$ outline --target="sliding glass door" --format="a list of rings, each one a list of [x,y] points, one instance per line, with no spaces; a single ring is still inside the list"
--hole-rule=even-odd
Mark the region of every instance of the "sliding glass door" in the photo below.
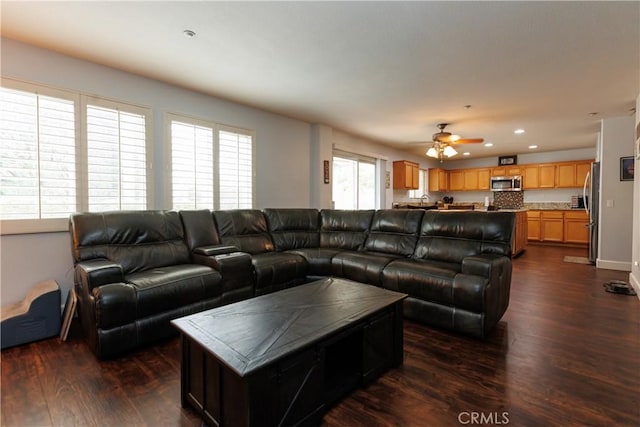
[[[334,153],[333,160],[333,200],[335,209],[376,209],[376,160],[345,153]]]

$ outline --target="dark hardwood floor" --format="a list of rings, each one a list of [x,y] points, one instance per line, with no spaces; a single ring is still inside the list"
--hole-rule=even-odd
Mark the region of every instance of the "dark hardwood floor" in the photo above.
[[[602,284],[613,279],[628,280],[628,273],[596,269],[589,265],[563,263],[563,255],[586,256],[584,249],[529,245],[525,253],[515,260],[509,309],[489,339],[481,341],[405,321],[405,354],[403,366],[388,372],[366,388],[357,390],[332,408],[324,417],[324,426],[448,426],[471,425],[555,426],[640,426],[640,303],[639,298],[605,293]],[[1,351],[1,423],[5,426],[198,426],[202,421],[191,411],[180,407],[180,346],[176,339],[113,361],[98,362],[85,346],[75,324],[69,341],[62,343],[56,338]]]

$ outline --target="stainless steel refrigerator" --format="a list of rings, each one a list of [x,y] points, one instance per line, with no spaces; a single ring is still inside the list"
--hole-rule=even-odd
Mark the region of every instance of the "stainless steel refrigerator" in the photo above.
[[[591,164],[591,169],[585,179],[583,190],[584,205],[586,210],[589,215],[589,261],[595,265],[598,254],[598,235],[599,205],[600,163],[596,162]]]

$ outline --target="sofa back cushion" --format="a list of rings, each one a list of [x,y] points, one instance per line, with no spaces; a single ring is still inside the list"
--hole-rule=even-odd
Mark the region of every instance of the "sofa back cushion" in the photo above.
[[[71,215],[69,223],[74,264],[83,261],[98,258],[108,259],[121,265],[125,274],[165,266],[189,263],[189,251],[185,243],[182,224],[178,213],[173,211],[118,211],[99,213],[81,213]]]
[[[511,257],[511,245],[515,224],[515,212],[448,212],[426,211],[423,217],[419,239],[413,256],[416,258],[429,259],[459,263],[467,256],[483,254],[497,254]]]
[[[268,229],[275,247],[275,251],[284,251],[293,249],[308,248],[318,248],[320,239],[319,234],[319,212],[315,209],[287,209],[283,208],[277,209],[264,209],[263,212],[267,221]]]
[[[182,210],[179,213],[184,229],[186,243],[190,251],[196,248],[220,244],[220,240],[211,210],[202,209],[204,210]]]
[[[357,250],[361,248],[366,238],[375,210],[335,210],[321,210],[320,215],[320,247],[327,248],[335,248]]]
[[[422,210],[411,210],[388,209],[376,211],[373,217],[369,232],[364,243],[364,250],[369,251],[385,253],[409,257],[414,253],[424,211]]]
[[[273,251],[274,247],[273,243],[268,233],[267,225],[265,217],[262,211],[253,209],[240,209],[236,210],[226,210],[214,211],[213,215],[218,228],[218,232],[222,244],[234,246],[238,247],[241,251],[252,254],[256,254]]]

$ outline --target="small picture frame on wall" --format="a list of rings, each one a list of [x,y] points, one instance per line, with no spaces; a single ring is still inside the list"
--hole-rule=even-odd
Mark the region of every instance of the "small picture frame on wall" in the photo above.
[[[634,181],[634,176],[635,160],[633,156],[626,157],[620,157],[620,181]]]
[[[517,155],[513,155],[511,156],[500,156],[498,159],[498,164],[499,166],[503,166],[516,165],[517,163]]]

